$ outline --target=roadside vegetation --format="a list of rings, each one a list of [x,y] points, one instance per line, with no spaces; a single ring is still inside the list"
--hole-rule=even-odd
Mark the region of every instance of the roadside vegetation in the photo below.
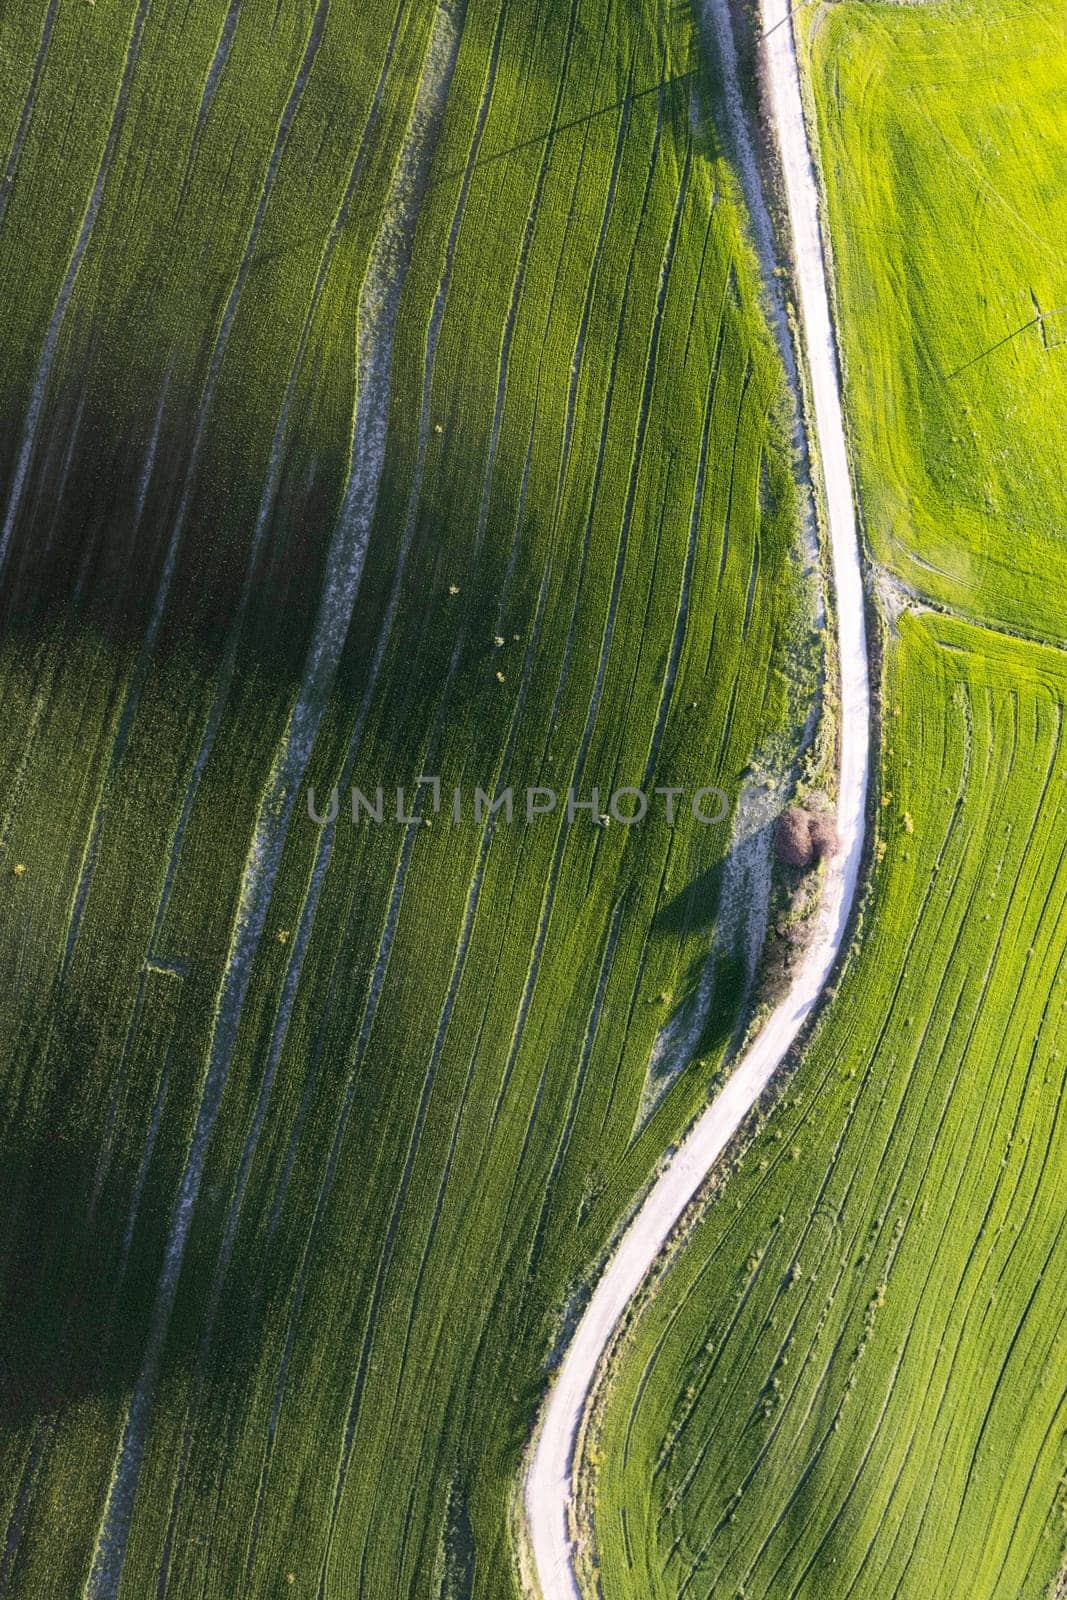
[[[7,7],[0,25],[0,291],[8,308],[1,360],[0,1105],[4,1162],[0,1592],[14,1596],[481,1596],[514,1592],[508,1501],[555,1344],[618,1219],[705,1095],[747,997],[748,927],[718,904],[735,816],[714,827],[654,810],[641,826],[450,821],[415,778],[439,773],[444,789],[715,786],[736,798],[754,767],[787,783],[814,685],[786,390],[733,175],[721,154],[686,14],[607,0],[385,5],[96,1]],[[304,806],[334,786],[407,791],[411,823],[315,825]],[[649,1093],[655,1042],[679,1015],[701,1050]]]

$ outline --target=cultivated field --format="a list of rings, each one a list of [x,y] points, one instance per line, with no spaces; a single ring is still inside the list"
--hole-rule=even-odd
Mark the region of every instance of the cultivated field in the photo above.
[[[654,1596],[919,1600],[1040,1600],[1062,1589],[1067,1406],[1064,1004],[1067,905],[1063,484],[1051,440],[1067,418],[1067,379],[1054,333],[1067,154],[1056,104],[1064,69],[1062,20],[1051,6],[870,6],[849,3],[802,12],[823,153],[850,415],[864,517],[875,557],[921,593],[972,618],[1052,640],[1039,644],[933,612],[905,613],[885,637],[882,769],[871,888],[861,939],[817,1037],[756,1140],[731,1171],[616,1362],[591,1453],[593,1548],[606,1600]]]
[[[1067,757],[1062,736],[1067,665],[1057,651],[1006,641],[950,620],[906,617],[890,650],[881,859],[863,943],[817,1042],[641,1321],[606,1413],[596,1527],[605,1596],[831,1596],[1042,1597],[1062,1560],[1067,1290],[1067,1204],[1063,1195],[1067,909]]]
[[[1067,294],[1063,241],[1067,234],[1063,92],[1067,68],[1067,32],[1057,0],[953,1],[919,6],[845,4],[811,7],[797,14],[808,44],[845,344],[846,379],[864,517],[874,555],[922,593],[984,620],[1041,637],[1064,637],[1067,495],[1058,441],[1067,429]]]
[[[458,0],[390,6],[57,1],[9,5],[0,22],[0,291],[8,308],[1,360],[0,1100],[6,1197],[0,1229],[5,1409],[0,1444],[0,1591],[15,1596],[489,1596],[513,1592],[508,1514],[519,1459],[565,1308],[626,1205],[702,1099],[747,995],[745,908],[719,905],[732,825],[595,823],[450,821],[420,788],[413,822],[318,827],[303,809],[309,782],[322,808],[333,784],[391,791],[427,773],[464,789],[719,784],[734,797],[754,767],[786,775],[809,699],[784,377],[762,315],[735,180],[694,100],[696,59],[686,16],[599,0],[520,6]],[[678,1018],[701,1043],[696,1065],[648,1078],[656,1037]],[[714,932],[713,983],[699,986]]]

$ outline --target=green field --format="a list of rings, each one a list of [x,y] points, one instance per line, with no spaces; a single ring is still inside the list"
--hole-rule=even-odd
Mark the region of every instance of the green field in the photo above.
[[[906,617],[890,650],[886,688],[891,707],[883,779],[892,797],[879,832],[885,843],[863,941],[817,1041],[648,1310],[618,1371],[600,1442],[597,1530],[604,1597],[885,1596],[1028,1600],[1047,1595],[1064,1552],[1063,1480],[1067,1418],[1067,1218],[1062,1179],[1067,1150],[1063,1032],[1067,995],[1067,755],[1063,735],[1067,664],[1058,651],[997,638],[955,621]]]
[[[1017,325],[1065,300],[1061,260],[1067,151],[1063,136],[1064,31],[1055,6],[865,5],[849,2],[801,12],[823,161],[860,507],[875,558],[921,595],[972,620],[908,611],[884,633],[883,738],[873,873],[861,936],[820,1030],[762,1130],[729,1173],[610,1370],[588,1503],[604,1600],[819,1597],[823,1600],[1042,1600],[1062,1593],[1067,1527],[1067,1417],[1064,984],[1067,806],[1064,491],[1055,441],[1067,419],[1067,372],[1051,314],[1007,339]]]
[[[0,360],[0,1109],[4,1166],[0,1592],[20,1597],[392,1596],[498,1600],[516,1587],[508,1524],[517,1468],[565,1311],[623,1211],[702,1099],[746,997],[743,924],[718,915],[731,824],[564,825],[558,813],[527,827],[426,815],[411,823],[318,828],[303,809],[307,785],[393,789],[431,772],[460,787],[720,785],[734,797],[754,767],[787,777],[811,691],[786,397],[733,176],[719,151],[685,13],[606,1],[354,3],[13,0],[0,17],[0,289],[7,311]],[[719,954],[698,1064],[649,1088],[648,1063],[661,1028],[691,1011],[714,933]]]
[[[1056,0],[867,5],[848,2],[802,10],[830,220],[839,311],[844,324],[846,389],[864,519],[874,556],[921,593],[983,620],[1040,637],[1063,638],[1067,575],[1067,492],[1058,442],[1067,430],[1067,285],[1063,241],[1067,234],[1064,134],[1067,32]]]

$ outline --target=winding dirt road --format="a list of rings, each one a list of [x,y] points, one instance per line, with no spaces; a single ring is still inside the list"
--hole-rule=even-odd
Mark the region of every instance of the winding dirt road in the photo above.
[[[837,813],[839,850],[827,873],[821,907],[809,946],[788,993],[752,1043],[718,1096],[708,1105],[648,1193],[600,1279],[566,1353],[547,1402],[524,1488],[526,1523],[542,1600],[580,1600],[572,1562],[570,1519],[573,1448],[599,1363],[616,1325],[691,1199],[775,1072],[816,1005],[841,946],[861,866],[869,761],[869,687],[860,557],[841,406],[838,369],[819,224],[816,180],[807,140],[788,0],[761,0],[765,61],[773,117],[785,179],[797,287],[814,414],[813,454],[821,458],[830,539],[840,676],[840,738]],[[727,75],[737,72],[732,38],[721,51]],[[718,31],[730,27],[723,5],[708,8]],[[736,79],[726,90],[737,96]]]

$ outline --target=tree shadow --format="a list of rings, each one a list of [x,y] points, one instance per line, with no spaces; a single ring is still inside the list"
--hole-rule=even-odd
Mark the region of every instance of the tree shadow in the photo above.
[[[718,861],[693,878],[686,888],[658,909],[653,919],[652,927],[654,932],[683,937],[693,931],[712,928],[716,921],[725,868],[725,861]]]
[[[0,1229],[0,1429],[11,1432],[42,1416],[58,1416],[91,1396],[123,1401],[132,1390],[142,1367],[179,1176],[181,1150],[167,1124],[166,1096],[157,1094],[156,1105],[162,1109],[139,1152],[128,1141],[106,1158],[104,1140],[66,1131],[51,1134],[43,1130],[6,1140],[0,1153],[5,1175],[5,1204]],[[225,1370],[240,1373],[258,1339],[265,1312],[255,1284],[240,1281],[244,1266],[239,1258],[229,1262],[226,1293],[245,1308],[245,1317],[227,1321]],[[192,1368],[201,1349],[203,1300],[196,1317],[175,1320],[167,1352],[169,1367]],[[214,1363],[197,1372],[211,1378]]]

